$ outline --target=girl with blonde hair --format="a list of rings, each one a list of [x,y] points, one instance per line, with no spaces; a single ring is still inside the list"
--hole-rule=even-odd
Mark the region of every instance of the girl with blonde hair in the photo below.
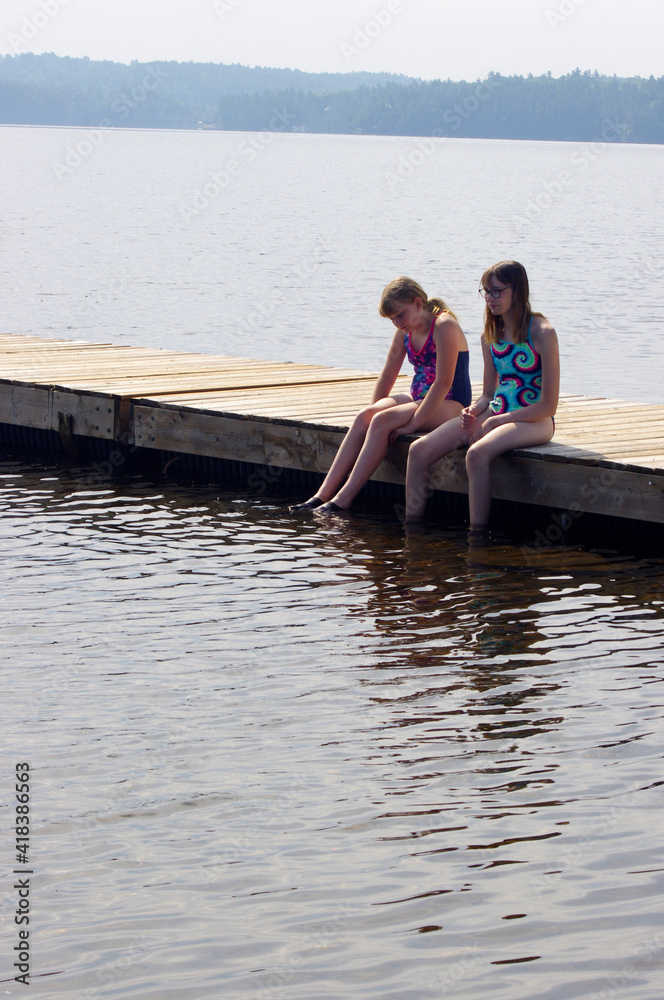
[[[391,320],[396,329],[384,366],[375,384],[371,403],[359,412],[346,435],[322,484],[313,497],[295,506],[293,510],[316,509],[324,514],[348,509],[356,495],[377,469],[391,443],[403,435],[431,431],[460,413],[471,401],[471,392],[468,371],[468,345],[464,334],[454,314],[441,298],[430,299],[418,283],[408,277],[400,277],[388,284],[382,293],[379,310],[382,316]],[[409,393],[391,392],[406,356],[415,370]]]

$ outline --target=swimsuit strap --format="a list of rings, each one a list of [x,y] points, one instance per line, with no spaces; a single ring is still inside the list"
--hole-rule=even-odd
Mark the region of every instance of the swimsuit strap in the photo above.
[[[434,329],[436,320],[436,316],[434,316],[430,329],[424,344],[421,350],[424,350],[424,348],[432,336]],[[417,352],[420,353],[422,352]]]
[[[419,357],[422,353],[432,335],[434,329],[437,316],[434,316],[430,329],[430,330],[424,343],[419,351],[415,352],[412,343],[411,333],[406,334],[404,339],[410,346],[414,356]]]

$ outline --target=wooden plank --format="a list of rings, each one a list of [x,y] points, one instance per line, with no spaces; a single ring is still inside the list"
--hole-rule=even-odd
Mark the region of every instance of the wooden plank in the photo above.
[[[557,431],[564,430],[566,434],[575,432],[588,434],[590,420],[593,433],[597,429],[612,428],[630,430],[628,429],[646,428],[651,424],[660,428],[664,425],[664,413],[638,411],[631,413],[628,419],[617,410],[596,411],[590,415],[591,410],[577,416],[572,416],[562,409],[556,416],[556,425]]]
[[[37,428],[43,430],[60,430],[60,413],[70,418],[72,434],[109,440],[127,440],[129,433],[129,414],[128,409],[121,413],[119,401],[90,394],[86,395],[59,391],[42,387],[12,386],[0,393],[0,422],[20,426]]]
[[[327,469],[343,437],[343,432],[270,423],[266,421],[256,421],[234,417],[134,406],[134,441],[137,446],[216,458],[324,473]]]
[[[118,372],[118,361],[122,361],[122,376],[145,378],[153,374],[165,374],[169,375],[232,371],[256,374],[261,372],[293,382],[299,372],[305,379],[324,378],[333,380],[352,379],[376,379],[374,373],[353,369],[335,369],[318,365],[300,365],[288,362],[266,361],[233,356],[196,354],[152,348],[137,348],[113,345],[80,344],[76,342],[35,341],[30,350],[20,344],[12,345],[12,349],[7,349],[0,336],[0,351],[3,355],[2,368],[4,376],[9,378],[31,371],[37,379],[44,373],[52,380],[55,364],[57,371],[69,370],[73,375],[81,372],[98,374],[106,364],[117,378]]]
[[[259,389],[277,389],[309,383],[318,387],[336,383],[347,385],[357,381],[362,387],[368,400],[374,383],[374,378],[310,378],[299,373],[289,373],[285,376],[255,373],[233,375],[225,374],[218,376],[211,375],[174,376],[138,376],[133,378],[105,376],[87,377],[69,374],[64,379],[61,374],[51,373],[52,377],[47,380],[44,373],[33,380],[4,378],[0,380],[17,384],[57,384],[60,388],[82,389],[138,398],[165,399],[170,396],[179,398],[188,393],[209,394],[250,388]]]
[[[375,373],[346,368],[334,369],[325,366],[266,363],[232,363],[224,360],[214,364],[182,364],[179,359],[161,358],[155,361],[133,357],[124,358],[90,355],[86,357],[63,355],[54,358],[47,355],[32,359],[9,359],[1,351],[3,376],[12,378],[30,372],[39,377],[46,372],[50,378],[52,371],[69,372],[73,375],[98,374],[108,372],[117,377],[184,376],[238,374],[266,375],[273,381],[283,378],[293,382],[299,375],[305,383],[319,378],[336,381],[343,379],[375,380]]]
[[[275,391],[257,393],[237,391],[233,397],[227,393],[202,394],[188,393],[174,398],[160,397],[153,401],[166,405],[203,409],[208,412],[220,411],[230,415],[233,411],[245,417],[297,420],[311,424],[331,424],[335,427],[347,426],[354,414],[367,401],[362,390],[353,392],[345,387],[332,387],[324,393],[319,385],[293,388],[284,396]],[[629,457],[635,448],[641,454],[648,454],[651,458],[657,455],[664,435],[659,435],[657,427],[650,418],[647,426],[649,438],[645,437],[641,426],[635,436],[636,444],[630,445],[629,440],[613,439],[617,431],[613,421],[603,435],[598,431],[593,437],[596,446],[589,450],[586,446],[589,435],[576,436],[577,445],[565,435],[564,428],[559,427],[551,444],[533,450],[567,460],[575,458],[585,464],[595,464],[605,458],[633,463]],[[649,463],[649,468],[657,467],[657,461]]]
[[[0,422],[16,426],[21,426],[49,430],[53,429],[53,406],[52,393],[47,389],[28,386],[6,386],[0,394]]]
[[[572,446],[563,446],[559,445],[545,451],[544,446],[530,450],[539,453],[545,458],[552,461],[572,462],[583,465],[589,465],[636,470],[643,468],[653,471],[664,471],[664,454],[642,454],[637,451],[627,454],[624,447],[612,450],[590,450]]]
[[[661,450],[663,442],[662,435],[652,435],[648,437],[641,435],[633,439],[621,440],[608,437],[605,438],[598,434],[593,436],[595,447],[587,447],[588,438],[571,438],[565,437],[564,442],[560,439],[551,441],[554,446],[568,448],[570,454],[575,453],[580,454],[584,452],[591,454],[623,454],[628,455],[636,451],[645,451],[649,450],[645,445],[652,445],[653,449]]]
[[[324,473],[330,466],[344,432],[310,427],[294,427],[287,424],[138,405],[134,407],[135,443],[141,447]],[[492,465],[492,493],[497,498],[568,510],[575,516],[583,510],[595,513],[664,523],[664,476],[579,466],[569,463],[554,463],[520,453],[499,457]],[[457,451],[439,462],[432,468],[432,485],[435,489],[456,493],[468,493],[463,451]],[[407,443],[399,442],[373,476],[376,481],[403,484]]]
[[[497,498],[562,509],[576,516],[582,512],[664,523],[664,475],[657,475],[588,467],[567,463],[554,463],[526,458],[513,453],[499,457],[492,464],[492,495]],[[462,453],[458,452],[434,466],[432,480],[433,487],[451,492],[467,493],[467,481]]]
[[[275,422],[301,422],[347,428],[358,410],[369,401],[365,389],[347,385],[338,387],[336,394],[330,386],[325,395],[320,388],[310,387],[304,392],[301,387],[294,387],[286,396],[266,390],[260,393],[227,393],[215,395],[210,399],[197,397],[178,397],[179,402],[172,402],[168,399],[160,398],[160,407],[179,410],[204,412],[210,414],[220,413],[248,419],[254,418],[269,419]],[[150,400],[137,400],[139,404]]]

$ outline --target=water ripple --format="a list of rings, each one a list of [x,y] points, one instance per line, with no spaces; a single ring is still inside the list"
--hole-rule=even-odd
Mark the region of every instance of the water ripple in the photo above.
[[[29,757],[34,772],[35,864],[40,875],[37,972],[48,976],[48,996],[158,996],[197,997],[437,998],[523,1000],[599,995],[622,975],[623,996],[656,1000],[662,964],[661,905],[664,864],[659,853],[663,699],[661,561],[560,548],[526,569],[509,543],[492,548],[481,565],[472,564],[454,532],[404,540],[397,526],[363,516],[340,528],[302,524],[269,499],[243,502],[204,488],[151,488],[137,481],[90,491],[73,470],[48,470],[8,463],[1,465],[5,675],[5,741],[10,760]]]

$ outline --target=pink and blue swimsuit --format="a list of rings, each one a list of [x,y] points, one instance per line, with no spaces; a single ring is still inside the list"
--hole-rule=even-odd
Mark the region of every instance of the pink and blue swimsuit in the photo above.
[[[422,400],[436,379],[436,349],[433,334],[435,323],[434,318],[427,340],[418,353],[413,349],[410,339],[410,334],[405,334],[404,343],[408,359],[415,369],[415,373],[411,384],[410,391],[413,400]],[[454,377],[450,390],[445,398],[461,403],[464,407],[470,405],[472,397],[469,375],[469,352],[465,351],[458,354]]]

